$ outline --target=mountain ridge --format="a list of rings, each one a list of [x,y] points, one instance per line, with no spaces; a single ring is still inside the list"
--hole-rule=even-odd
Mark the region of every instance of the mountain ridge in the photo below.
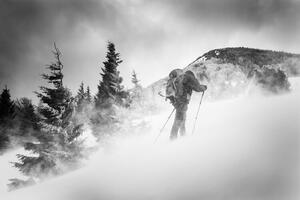
[[[214,86],[221,86],[224,90],[229,89],[233,89],[237,85],[244,88],[248,85],[244,82],[249,82],[254,76],[261,78],[255,82],[259,83],[264,83],[263,87],[273,93],[288,90],[288,80],[278,81],[277,78],[285,79],[284,75],[287,77],[300,76],[300,54],[290,53],[282,51],[277,51],[243,47],[227,47],[225,48],[220,48],[211,50],[200,56],[182,69],[185,71],[192,70],[200,82]],[[148,86],[145,90],[148,95],[155,96],[159,91],[163,90],[167,77],[165,77]],[[235,85],[232,88],[223,85],[225,84],[222,83]],[[217,93],[217,90],[212,93]],[[225,91],[218,91],[222,93]]]
[[[282,51],[279,51],[260,49],[244,47],[227,47],[225,48],[220,48],[211,50],[205,53],[201,56],[197,58],[194,62],[204,57],[207,59],[216,58],[222,59],[233,64],[238,64],[239,62],[238,57],[245,57],[251,60],[256,64],[260,66],[262,65],[271,64],[276,64],[281,62],[285,59],[290,58],[299,58],[300,60],[300,54],[290,53]]]

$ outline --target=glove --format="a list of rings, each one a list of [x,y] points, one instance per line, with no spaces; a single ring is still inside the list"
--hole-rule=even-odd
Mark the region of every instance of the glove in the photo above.
[[[173,97],[171,99],[170,97],[170,102],[173,106],[175,103],[175,98]]]
[[[205,85],[203,85],[203,92],[207,90],[207,86]]]

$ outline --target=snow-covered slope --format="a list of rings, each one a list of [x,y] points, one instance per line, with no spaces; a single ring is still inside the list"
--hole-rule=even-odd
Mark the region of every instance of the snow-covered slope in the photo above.
[[[163,112],[159,115],[147,116],[150,127],[140,136],[116,138],[109,147],[104,148],[93,156],[83,169],[68,174],[45,182],[35,186],[0,195],[0,199],[9,200],[54,200],[73,200],[120,199],[124,200],[161,199],[207,199],[214,200],[221,199],[240,200],[249,199],[253,200],[298,199],[299,163],[300,109],[298,88],[300,83],[299,79],[292,79],[292,93],[278,96],[244,98],[244,97],[223,101],[213,102],[204,101],[200,111],[195,134],[173,142],[168,142],[168,136],[171,126],[170,122],[155,145],[154,140],[160,128],[168,116],[169,112]],[[198,98],[191,102],[187,117],[187,126],[190,133],[196,112]]]

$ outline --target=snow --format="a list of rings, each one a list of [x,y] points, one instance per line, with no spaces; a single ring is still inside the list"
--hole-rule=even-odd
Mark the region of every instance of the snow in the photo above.
[[[83,132],[78,138],[79,141],[84,141],[84,146],[90,148],[97,146],[97,139],[92,133],[91,127],[89,127],[89,126],[85,124],[85,126],[83,128]]]
[[[3,186],[6,180],[14,175],[14,170],[4,166],[5,160],[12,160],[16,151],[10,153],[3,156],[0,163],[2,167],[0,199],[11,200],[23,199],[27,200],[57,200],[132,199],[213,199],[227,199],[236,200],[249,199],[253,200],[284,199],[297,199],[299,158],[300,108],[299,100],[300,94],[300,78],[291,79],[293,93],[279,96],[265,97],[261,96],[250,98],[246,96],[219,102],[208,102],[205,97],[200,109],[195,134],[190,135],[173,142],[168,140],[173,118],[169,122],[155,145],[154,140],[173,107],[168,107],[158,115],[146,116],[151,127],[138,136],[115,138],[109,147],[103,148],[91,157],[84,168],[57,178],[45,182],[35,186],[26,188],[10,193],[3,192]],[[194,122],[200,95],[193,94],[187,115],[188,134]]]
[[[290,80],[289,81],[291,85],[291,90],[295,92],[300,92],[300,78],[298,77],[292,77],[288,79]]]
[[[197,62],[202,62],[206,61],[207,58],[204,56],[203,56],[197,60],[199,61]]]
[[[1,194],[5,194],[7,191],[7,184],[9,183],[8,179],[15,178],[26,178],[15,168],[14,168],[11,162],[15,162],[17,161],[16,154],[21,153],[27,155],[23,149],[22,148],[18,148],[9,152],[2,156],[0,156],[0,169],[1,173],[0,182],[0,196],[1,198]]]

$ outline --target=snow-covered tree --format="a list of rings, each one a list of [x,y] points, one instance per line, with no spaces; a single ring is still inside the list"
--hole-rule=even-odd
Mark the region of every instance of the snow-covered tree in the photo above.
[[[57,47],[54,44],[54,49],[53,53],[56,61],[47,66],[51,73],[42,75],[42,78],[46,80],[51,86],[40,86],[41,92],[35,92],[40,99],[40,104],[38,108],[38,112],[41,118],[41,132],[35,136],[36,140],[25,144],[25,149],[35,154],[34,156],[22,155],[18,155],[19,161],[13,164],[24,174],[30,177],[35,177],[39,178],[51,174],[60,174],[63,170],[61,166],[72,164],[75,164],[77,159],[80,155],[81,146],[77,143],[76,139],[81,132],[81,125],[76,124],[76,121],[73,120],[73,112],[75,108],[73,99],[69,90],[63,86],[63,75],[62,71],[63,67],[61,60],[61,54]]]
[[[248,76],[249,78],[253,78],[260,87],[266,91],[264,92],[279,93],[286,92],[290,90],[290,83],[289,83],[287,74],[281,69],[271,65],[264,65],[264,66],[257,68],[253,69],[249,74]]]
[[[137,75],[135,71],[132,72],[132,77],[131,81],[134,85],[135,87],[139,87],[140,86],[139,82],[141,81],[139,79],[138,81]]]
[[[92,97],[91,95],[89,86],[88,85],[85,91],[84,86],[83,82],[82,82],[78,90],[77,94],[75,98],[76,100],[76,109],[77,113],[85,114],[87,117],[89,114],[89,113],[93,108],[92,101]]]
[[[134,86],[132,90],[131,88],[130,95],[131,103],[136,104],[141,104],[142,99],[143,95],[142,92],[143,94],[142,86],[139,84],[140,80],[138,80],[137,75],[135,71],[132,72],[132,77],[131,81],[133,84]]]

